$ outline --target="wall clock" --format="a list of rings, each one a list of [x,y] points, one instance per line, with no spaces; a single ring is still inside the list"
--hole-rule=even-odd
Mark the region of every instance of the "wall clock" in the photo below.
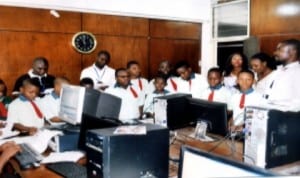
[[[88,54],[94,51],[97,45],[97,41],[95,37],[92,33],[82,31],[84,32],[79,32],[74,35],[72,39],[72,45],[76,51],[80,52],[78,53]]]

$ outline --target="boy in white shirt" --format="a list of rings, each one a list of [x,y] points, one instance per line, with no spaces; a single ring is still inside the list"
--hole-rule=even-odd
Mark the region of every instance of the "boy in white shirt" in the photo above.
[[[228,104],[231,98],[231,93],[227,88],[222,85],[223,78],[222,74],[222,70],[218,68],[210,68],[208,72],[207,78],[209,85],[204,91],[201,96],[201,99],[205,99],[204,100],[220,102]]]
[[[49,94],[48,94],[42,98],[41,98],[39,102],[40,106],[41,109],[44,114],[45,118],[46,119],[51,122],[61,122],[61,120],[58,116],[60,104],[60,94],[62,87],[62,85],[67,84],[69,84],[69,80],[67,78],[63,77],[56,77],[54,81],[54,90]]]
[[[145,105],[144,103],[143,113],[147,115],[145,116],[148,118],[154,118],[154,98],[156,97],[163,96],[169,94],[169,91],[165,89],[166,83],[166,79],[162,76],[157,76],[156,78],[155,76],[154,82],[155,90],[151,93],[146,96]]]
[[[38,96],[39,92],[39,81],[36,79],[27,79],[23,81],[23,85],[20,89],[20,93],[19,97],[14,100],[9,106],[8,111],[7,122],[9,122],[14,123],[13,128],[20,131],[25,133],[29,133],[29,135],[32,135],[36,133],[38,128],[40,128],[44,126],[44,116],[39,107],[37,106],[36,101],[36,97]]]
[[[134,86],[130,84],[129,75],[126,69],[124,68],[121,68],[117,69],[115,74],[116,80],[116,84],[112,87],[110,87],[104,91],[108,93],[121,98],[122,99],[120,112],[119,114],[119,118],[121,121],[125,121],[125,122],[133,119],[137,119],[141,117],[143,103],[144,99],[140,98],[142,97],[140,90]]]
[[[180,62],[176,64],[175,68],[177,73],[180,77],[177,80],[177,92],[179,93],[183,93],[192,94],[192,97],[195,98],[200,98],[200,97],[206,88],[209,86],[206,80],[203,76],[199,74],[193,73],[191,68],[189,64],[185,61],[180,61]]]
[[[228,106],[228,110],[233,111],[233,116],[229,122],[229,126],[233,125],[230,130],[235,130],[240,129],[244,122],[243,123],[244,117],[244,108],[247,106],[257,106],[261,104],[263,100],[262,95],[255,91],[252,87],[255,81],[254,74],[252,71],[248,70],[243,70],[238,74],[237,83],[239,88],[239,92],[234,94],[232,97],[230,102]]]

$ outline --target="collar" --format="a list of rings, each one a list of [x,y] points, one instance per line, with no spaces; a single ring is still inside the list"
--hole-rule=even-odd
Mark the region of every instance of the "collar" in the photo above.
[[[255,89],[252,88],[248,89],[248,90],[243,92],[243,91],[240,90],[241,95],[242,94],[246,94],[247,95],[255,91],[253,90]]]
[[[101,69],[98,68],[94,62],[93,67],[95,69],[101,71],[105,70],[107,67],[107,65],[106,65]]]
[[[115,82],[114,88],[123,88],[120,84],[116,83]],[[131,84],[130,82],[126,88],[127,90],[128,86],[132,86],[132,82]]]
[[[208,87],[212,90],[220,90],[218,89],[222,88],[223,85],[221,84],[219,84],[213,87]]]
[[[160,92],[156,90],[152,93],[156,94],[165,94],[169,93],[169,91],[164,89],[162,92]]]
[[[28,101],[28,100],[24,95],[20,94],[19,97],[20,100],[24,102]]]
[[[281,70],[282,68],[282,70],[286,70],[290,68],[293,68],[299,66],[299,61],[295,61],[295,62],[290,63],[284,66],[282,66]]]
[[[30,69],[28,72],[28,76],[29,74],[30,78],[38,78],[47,77],[47,73],[46,72],[43,76],[37,75],[33,73],[33,69]]]
[[[51,93],[51,96],[55,99],[59,99],[59,97],[53,90]]]

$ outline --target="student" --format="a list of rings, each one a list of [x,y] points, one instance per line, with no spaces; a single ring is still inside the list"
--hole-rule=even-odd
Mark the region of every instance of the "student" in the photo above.
[[[27,79],[32,78],[36,78],[39,82],[40,93],[39,95],[43,96],[46,92],[47,94],[48,89],[52,89],[54,85],[53,82],[55,78],[54,76],[47,74],[49,66],[48,60],[44,57],[38,57],[36,58],[35,58],[32,65],[32,69],[29,70],[28,73],[21,76],[16,80],[15,85],[13,91],[13,95],[18,95],[20,91],[19,91],[21,86],[22,86],[24,80]]]
[[[177,82],[176,84],[177,77],[171,75],[171,66],[169,62],[170,61],[162,61],[159,65],[158,71],[158,75],[161,76],[162,76],[166,79],[167,83],[166,87],[165,87],[169,92],[173,93],[177,91]],[[155,79],[152,79],[149,83],[149,85],[147,94],[151,94],[155,89],[154,83]]]
[[[248,68],[248,62],[247,58],[244,54],[240,53],[233,53],[233,54],[229,56],[227,60],[225,65],[224,78],[224,86],[231,90],[235,90],[235,88],[237,84],[236,79],[237,81],[237,75],[238,75],[240,71],[249,69]]]
[[[162,76],[157,76],[154,78],[154,82],[155,90],[151,93],[146,96],[145,105],[144,103],[143,113],[147,115],[145,116],[148,118],[153,118],[154,116],[154,98],[157,97],[166,95],[170,93],[169,91],[165,89],[166,83],[166,79]]]
[[[278,55],[279,59],[283,66],[278,67],[274,75],[274,79],[269,86],[266,92],[265,98],[267,101],[270,107],[281,110],[286,111],[300,111],[300,66],[299,62],[300,58],[300,44],[299,40],[294,39],[291,39],[281,42],[280,50]]]
[[[220,102],[228,104],[231,98],[231,94],[229,90],[223,86],[222,82],[223,82],[222,70],[219,68],[212,68],[208,70],[207,80],[209,84],[209,88],[208,86],[206,90],[205,89],[201,97],[201,99],[205,99],[204,100]]]
[[[228,110],[233,111],[233,117],[230,121],[230,125],[239,126],[243,124],[244,114],[244,108],[247,106],[257,106],[261,104],[263,100],[261,94],[260,94],[253,89],[252,86],[253,85],[255,81],[255,77],[253,72],[249,70],[242,70],[238,75],[237,81],[239,90],[239,92],[234,94],[231,98],[230,102],[228,106]]]
[[[0,79],[0,118],[5,119],[6,119],[7,115],[7,110],[8,106],[11,102],[12,101],[10,97],[7,96],[7,88],[3,80]]]
[[[175,67],[177,74],[180,76],[177,81],[177,92],[182,93],[192,94],[192,97],[196,98],[200,98],[205,89],[208,87],[208,84],[206,80],[202,75],[194,73],[191,68],[189,64],[185,61],[181,61],[177,63]]]
[[[44,123],[44,116],[40,109],[37,105],[35,100],[39,93],[39,81],[35,78],[31,78],[23,81],[23,85],[20,89],[20,93],[19,97],[14,100],[9,106],[8,111],[7,121],[13,123],[14,123],[13,128],[22,132],[28,133],[31,135],[35,134],[37,131],[37,129],[43,127]]]
[[[148,88],[148,80],[142,77],[141,76],[141,71],[139,63],[136,61],[132,60],[127,63],[127,69],[129,73],[130,79],[130,83],[138,89],[141,93],[143,100],[145,100],[145,96],[147,92]]]
[[[80,86],[82,86],[86,88],[90,88],[93,89],[94,87],[94,83],[92,79],[87,77],[86,78],[82,78],[80,81]]]
[[[80,80],[84,78],[90,78],[92,79],[94,84],[94,88],[98,90],[104,90],[115,83],[115,79],[114,74],[115,76],[115,70],[112,68],[108,66],[108,64],[110,61],[110,55],[108,51],[103,50],[98,52],[97,57],[93,65],[86,68],[82,71],[80,76]]]
[[[264,53],[257,53],[251,57],[250,62],[251,67],[257,75],[257,82],[255,86],[255,90],[263,95],[264,95],[266,90],[269,86],[268,85],[273,81],[274,73],[273,71],[276,69],[276,65],[275,60],[271,58],[271,57]]]
[[[122,102],[120,111],[119,118],[122,121],[126,121],[134,119],[137,119],[141,117],[143,102],[144,101],[142,98],[140,90],[130,83],[128,71],[124,68],[121,68],[117,69],[115,74],[116,80],[116,84],[112,87],[110,87],[104,91],[108,93],[116,96],[121,98]]]
[[[18,145],[14,142],[13,142],[10,141],[5,143],[0,146],[0,152],[1,156],[0,157],[0,177],[4,177],[6,176],[2,175],[3,171],[3,169],[5,165],[9,160],[11,158],[19,152],[21,151],[21,149],[19,145]]]
[[[39,100],[38,105],[39,103],[40,108],[44,115],[47,120],[51,122],[61,122],[61,120],[58,116],[59,111],[60,99],[60,95],[62,88],[63,85],[65,85],[69,84],[69,80],[67,78],[63,77],[56,77],[54,81],[54,90],[49,94],[48,94]]]

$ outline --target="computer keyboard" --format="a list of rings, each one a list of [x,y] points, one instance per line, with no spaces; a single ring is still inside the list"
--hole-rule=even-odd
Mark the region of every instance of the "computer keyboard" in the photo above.
[[[22,144],[20,144],[21,150],[22,151],[15,155],[15,157],[19,163],[21,168],[24,169],[31,168],[29,167],[35,166],[35,164],[40,162],[43,158],[43,156],[31,148],[28,144],[24,143]]]
[[[69,178],[86,178],[87,176],[87,174],[86,167],[83,166],[73,162],[61,162],[57,163],[47,164],[46,167],[50,170],[64,177]]]

